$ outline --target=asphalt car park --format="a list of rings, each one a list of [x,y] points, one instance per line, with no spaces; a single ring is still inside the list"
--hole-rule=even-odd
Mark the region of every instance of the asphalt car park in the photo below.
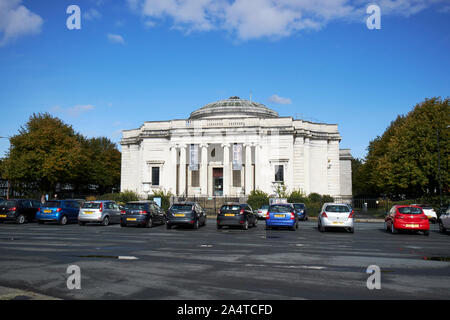
[[[316,221],[299,222],[299,229],[294,232],[286,230],[265,230],[263,220],[255,227],[245,231],[238,228],[216,229],[215,220],[211,218],[205,227],[198,230],[179,228],[168,230],[164,226],[123,228],[118,225],[88,225],[81,227],[76,224],[65,225],[32,223],[21,225],[7,223],[0,225],[0,286],[28,291],[52,297],[67,299],[273,299],[450,299],[450,235],[439,233],[437,225],[431,225],[429,238],[419,234],[390,234],[385,231],[383,223],[355,223],[355,234],[337,230],[324,233],[318,231]],[[366,283],[370,275],[366,272],[369,265],[378,265],[381,270],[381,290],[368,290]],[[81,274],[81,289],[67,289],[67,268],[72,265],[79,266]]]

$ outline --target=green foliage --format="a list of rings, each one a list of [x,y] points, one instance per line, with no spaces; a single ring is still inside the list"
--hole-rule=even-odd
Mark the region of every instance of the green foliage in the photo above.
[[[97,197],[97,200],[110,200],[115,201],[120,204],[123,205],[131,201],[137,201],[141,200],[140,196],[136,192],[127,190],[123,191],[125,192],[115,193],[111,193],[102,195]]]
[[[449,189],[450,177],[450,169],[449,165],[450,157],[450,130],[448,126],[450,122],[450,108],[449,99],[431,98],[415,106],[413,110],[404,116],[398,116],[385,131],[382,136],[371,141],[369,145],[366,160],[358,170],[353,178],[357,181],[365,181],[366,187],[359,189],[359,193],[370,194],[402,194],[415,197],[426,195],[431,196],[439,189],[438,150],[437,138],[439,133],[439,146],[440,152],[442,189],[445,193]]]
[[[149,201],[150,200],[152,200],[155,198],[161,198],[161,206],[163,210],[167,212],[170,206],[170,200],[173,195],[170,191],[166,192],[165,190],[155,190],[157,191],[153,191],[153,194],[148,196]]]
[[[275,192],[277,197],[280,198],[287,198],[289,197],[289,193],[288,193],[286,185],[285,186],[284,182],[280,182],[282,183],[276,183],[275,188]]]
[[[261,208],[262,205],[268,205],[269,203],[269,199],[268,194],[260,190],[254,190],[252,191],[251,191],[248,197],[247,202],[254,210],[257,209]]]
[[[295,190],[291,192],[287,199],[288,202],[291,203],[306,203],[308,200],[305,193],[301,190]]]
[[[308,195],[308,202],[313,203],[320,203],[322,200],[322,196],[320,194],[316,193],[312,193]]]
[[[71,126],[66,124],[61,120],[46,113],[39,113],[31,116],[26,124],[20,128],[18,134],[10,138],[11,145],[6,158],[1,166],[3,177],[13,182],[24,183],[35,183],[42,193],[53,193],[57,183],[68,183],[77,187],[91,184],[100,186],[100,192],[120,184],[121,155],[114,143],[105,137],[88,139],[75,132]]]

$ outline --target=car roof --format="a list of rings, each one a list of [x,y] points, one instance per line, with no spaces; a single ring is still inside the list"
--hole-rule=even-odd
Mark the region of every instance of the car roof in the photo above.
[[[129,204],[143,204],[152,203],[156,204],[156,202],[149,200],[142,200],[140,201],[130,201],[126,203]]]
[[[194,202],[185,202],[179,201],[181,202],[176,202],[171,205],[193,205],[196,203]]]

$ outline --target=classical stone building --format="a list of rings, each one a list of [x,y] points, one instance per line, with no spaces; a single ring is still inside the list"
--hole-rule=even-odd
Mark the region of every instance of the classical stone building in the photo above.
[[[339,146],[341,138],[336,124],[313,123],[288,117],[280,117],[278,113],[261,104],[236,97],[231,98],[209,104],[191,113],[189,119],[145,122],[139,129],[123,131],[121,190],[132,190],[144,195],[152,194],[154,190],[164,189],[180,196],[245,196],[256,188],[272,195],[277,184],[284,183],[288,190],[301,189],[307,194],[314,192],[343,198],[352,197],[351,176],[351,155],[349,149],[341,150]]]

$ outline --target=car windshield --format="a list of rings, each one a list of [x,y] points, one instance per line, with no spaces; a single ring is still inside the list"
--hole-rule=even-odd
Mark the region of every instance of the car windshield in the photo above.
[[[135,203],[130,203],[125,205],[125,210],[145,210],[145,206],[147,205],[143,204]]]
[[[401,214],[422,214],[422,209],[415,207],[400,207],[399,209],[398,207],[398,212]]]
[[[305,205],[303,204],[294,204],[294,208],[297,209],[304,209],[305,207]]]
[[[17,205],[16,201],[6,200],[7,201],[2,201],[0,204],[0,206],[5,207],[13,207]]]
[[[83,204],[82,208],[95,209],[99,209],[100,207],[100,203],[91,202],[87,202]]]
[[[43,206],[43,207],[52,208],[58,208],[60,206],[60,202],[54,201],[50,201],[52,202],[46,202]]]
[[[232,210],[230,211],[240,210],[240,206],[238,205],[223,205],[221,208],[221,210]]]
[[[269,205],[264,205],[260,208],[263,209],[268,209],[269,207]]]
[[[284,213],[290,212],[292,211],[292,207],[291,206],[281,205],[274,205],[269,208],[270,213],[271,212],[275,212]]]
[[[190,211],[192,210],[192,206],[190,205],[173,205],[171,208],[172,211]]]
[[[330,206],[326,206],[325,211],[328,212],[334,212],[341,213],[350,212],[350,211],[349,207],[341,205],[328,205]]]

